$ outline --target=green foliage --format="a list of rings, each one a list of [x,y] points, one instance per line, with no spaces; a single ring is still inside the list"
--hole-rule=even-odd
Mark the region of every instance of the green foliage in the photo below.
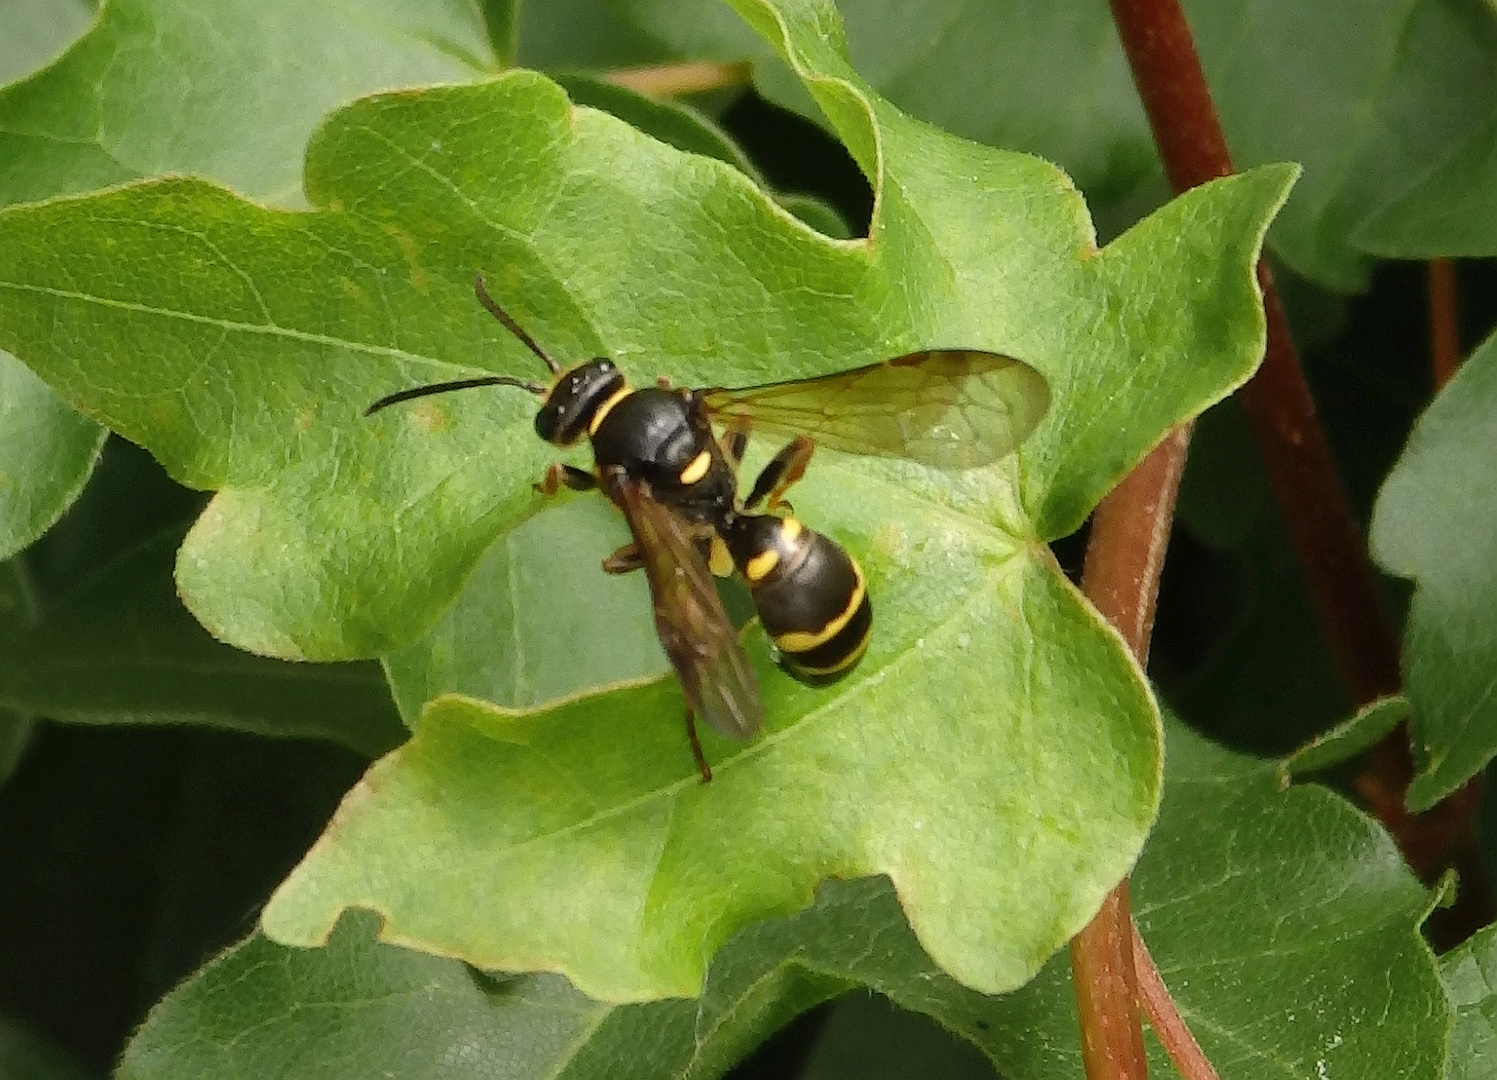
[[[1480,1076],[1491,1053],[1490,930],[1435,963],[1417,932],[1430,902],[1382,830],[1336,795],[1286,778],[1347,761],[1412,709],[1422,806],[1477,773],[1489,759],[1490,567],[1491,344],[1431,407],[1382,494],[1373,536],[1383,564],[1417,584],[1406,644],[1407,697],[1376,703],[1281,764],[1225,751],[1168,722],[1127,652],[1060,570],[1080,561],[1068,534],[1171,426],[1200,416],[1150,671],[1191,721],[1268,755],[1294,747],[1348,709],[1233,390],[1254,372],[1264,341],[1253,267],[1266,234],[1285,266],[1335,290],[1363,288],[1375,257],[1488,252],[1497,17],[1485,0],[1187,6],[1238,164],[1299,160],[1304,174],[1272,164],[1165,201],[1154,152],[1105,8],[843,0],[847,38],[830,0],[491,0],[349,7],[113,0],[93,16],[75,0],[17,0],[1,19],[0,136],[0,561],[0,869],[1,1073],[151,1077],[720,1076],[793,1021],[798,1059],[759,1057],[740,1076],[1081,1075],[1066,941],[1125,872],[1139,925],[1182,1012],[1225,1077]],[[778,672],[758,626],[743,631],[766,701],[765,734],[744,745],[703,733],[715,780],[698,783],[643,581],[597,569],[628,531],[604,499],[531,491],[553,451],[533,436],[533,400],[507,389],[438,397],[363,418],[372,399],[420,382],[490,372],[539,377],[536,362],[472,298],[476,272],[527,329],[564,361],[609,354],[636,380],[731,385],[823,374],[931,345],[1005,351],[1044,373],[1053,407],[1016,456],[964,474],[819,452],[793,497],[799,516],[858,556],[878,612],[871,651],[846,681],[812,690]],[[1371,305],[1334,298],[1279,268],[1298,341],[1327,343],[1308,368],[1356,504],[1370,501],[1424,396],[1403,341],[1397,369],[1376,366],[1359,331]],[[610,69],[705,57],[754,59],[757,92],[818,121],[821,131],[733,87],[683,102],[645,98],[610,81]],[[93,1026],[76,1064],[42,1039]],[[741,623],[752,607],[731,583],[724,598]],[[756,437],[748,471],[778,447]]]
[[[28,1080],[86,1080],[89,1074],[68,1055],[42,1039],[23,1025],[0,1013],[0,1076]]]
[[[1497,1064],[1497,928],[1488,927],[1440,958],[1439,967],[1456,1019],[1451,1034],[1449,1080],[1470,1080],[1489,1075]]]
[[[172,587],[171,566],[182,531],[173,530],[144,542],[100,566],[94,575],[71,590],[51,598],[37,625],[0,624],[0,646],[10,661],[0,671],[0,706],[18,713],[93,724],[164,723],[196,724],[282,737],[320,738],[336,741],[372,757],[397,745],[403,735],[376,665],[287,665],[232,649],[213,640],[182,606]],[[120,635],[119,613],[131,612],[129,636]]]
[[[1306,174],[1270,233],[1275,252],[1299,273],[1344,292],[1366,287],[1370,252],[1402,258],[1446,254],[1493,254],[1489,231],[1472,233],[1469,222],[1491,222],[1497,193],[1489,160],[1497,116],[1497,22],[1480,0],[1355,0],[1303,4],[1288,0],[1244,6],[1227,0],[1195,0],[1184,5],[1237,166],[1284,160],[1302,162]],[[843,0],[851,61],[871,86],[908,113],[983,143],[1028,151],[1059,163],[1101,208],[1160,189],[1152,142],[1106,7],[1017,0],[994,5],[942,0],[913,5],[881,0]],[[723,8],[687,0],[618,0],[595,5],[626,16],[650,41],[666,43],[678,55],[754,59],[756,87],[776,101],[815,116],[816,108],[796,79]],[[1430,165],[1448,158],[1449,163],[1430,175]]]
[[[781,45],[841,127],[882,197],[869,242],[849,246],[804,230],[728,167],[667,149],[604,115],[573,107],[547,82],[517,74],[483,87],[371,99],[330,119],[309,149],[306,190],[320,212],[278,214],[194,181],[171,181],[0,214],[0,342],[20,350],[75,403],[146,446],[184,483],[220,491],[184,542],[176,573],[185,601],[216,635],[254,651],[305,660],[387,652],[432,627],[493,537],[536,509],[527,485],[544,459],[517,394],[431,404],[365,421],[360,407],[393,387],[487,364],[498,333],[462,294],[477,269],[554,352],[647,357],[687,383],[738,383],[813,374],[941,342],[1020,353],[1048,375],[1054,405],[1015,463],[980,480],[889,465],[827,463],[803,490],[864,563],[888,625],[858,673],[828,694],[772,683],[767,693],[778,736],[724,759],[710,797],[697,792],[679,748],[679,698],[668,684],[580,702],[522,721],[522,735],[470,705],[433,706],[409,749],[388,760],[266,912],[266,928],[285,941],[322,940],[342,906],[371,906],[387,914],[386,934],[493,967],[558,967],[598,996],[627,999],[692,992],[716,944],[745,922],[806,903],[821,877],[891,872],[925,943],[958,976],[990,991],[1017,986],[1082,923],[1136,853],[1153,812],[1158,769],[1152,705],[1115,640],[1101,631],[1034,541],[1067,532],[1165,430],[1223,394],[1252,370],[1263,332],[1250,270],[1266,219],[1287,188],[1287,170],[1269,170],[1195,191],[1096,253],[1074,195],[1038,162],[983,151],[910,123],[860,86],[811,10],[787,22]],[[480,918],[427,868],[431,852],[494,821],[488,852],[467,848],[439,861],[470,882],[523,848],[535,875],[500,870],[491,913]],[[971,860],[976,821],[938,809],[955,789],[980,817],[994,813],[985,792],[1015,789],[988,857]],[[612,947],[579,939],[547,889],[562,871],[600,906],[588,919]],[[390,841],[433,782],[450,792],[452,811],[419,843]],[[618,756],[618,781],[582,780],[621,714],[651,721]],[[799,777],[832,768],[825,808],[773,822]],[[899,794],[855,832],[836,810],[884,789]],[[1003,761],[962,768],[967,743],[1009,746]],[[126,342],[156,358],[150,372],[117,361]],[[974,170],[990,179],[978,197],[946,178]],[[941,730],[958,733],[926,748],[913,775],[906,754]],[[537,746],[536,756],[485,752],[495,740]],[[951,889],[987,896],[990,906],[950,907]],[[904,703],[869,717],[871,687]],[[1078,754],[1073,730],[1091,722],[1097,742]],[[698,837],[735,837],[710,858]],[[982,655],[990,677],[973,681],[968,655]],[[1027,917],[995,925],[993,912],[1023,907]],[[1105,388],[1125,376],[1132,387],[1126,403]],[[554,781],[577,787],[576,801],[557,802]],[[577,646],[543,639],[523,653]],[[1002,869],[966,880],[967,865]],[[660,920],[639,920],[648,897]]]
[[[1404,651],[1406,690],[1412,709],[1412,740],[1418,772],[1408,792],[1411,809],[1425,809],[1465,782],[1497,754],[1497,698],[1492,695],[1497,662],[1497,628],[1490,617],[1497,601],[1497,528],[1494,523],[1497,489],[1490,448],[1497,444],[1497,339],[1488,339],[1420,418],[1402,457],[1379,494],[1371,537],[1374,554],[1385,568],[1416,581],[1417,587],[1408,620]]]
[[[585,998],[553,975],[490,979],[458,964],[375,943],[373,918],[345,916],[322,951],[289,950],[256,936],[210,966],[159,1006],[128,1050],[121,1076],[134,1080],[253,1076],[269,1062],[284,1062],[287,1076],[425,1075],[432,1062],[484,1076],[493,1055],[457,1056],[458,1047],[506,1046],[513,1076],[711,1077],[794,1014],[851,987],[868,987],[969,1041],[1013,1080],[1078,1076],[1081,1069],[1067,959],[1058,955],[1029,987],[1008,997],[986,997],[954,982],[919,947],[886,880],[827,883],[806,912],[745,928],[716,953],[698,1001],[611,1006]],[[1222,1074],[1245,1080],[1315,1073],[1439,1077],[1450,1011],[1432,961],[1416,930],[1429,902],[1379,827],[1325,791],[1281,788],[1271,765],[1222,751],[1173,726],[1164,809],[1135,874],[1135,911],[1165,976]],[[820,1056],[828,1067],[843,1054],[830,1047]],[[839,1038],[834,1020],[824,1037]]]
[[[281,205],[302,206],[301,158],[310,130],[328,110],[363,93],[401,84],[471,80],[492,67],[483,28],[472,9],[460,4],[431,4],[415,10],[403,3],[363,5],[360,11],[280,0],[268,4],[199,6],[160,0],[113,0],[83,36],[51,65],[0,93],[0,206],[93,189],[137,178],[177,172],[211,176],[245,193]],[[0,351],[0,559],[23,548],[57,520],[88,480],[105,430],[73,412],[9,356]],[[84,25],[88,14],[79,3],[25,0],[0,32],[0,82],[42,63]]]

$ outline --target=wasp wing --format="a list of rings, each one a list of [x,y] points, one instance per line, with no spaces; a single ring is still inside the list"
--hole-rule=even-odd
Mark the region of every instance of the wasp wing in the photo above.
[[[652,497],[647,484],[616,472],[606,478],[609,496],[623,510],[645,570],[652,595],[657,633],[681,683],[689,707],[719,733],[737,739],[750,739],[760,728],[763,711],[757,679],[719,596],[705,561],[681,518]]]
[[[715,388],[701,392],[706,409],[724,419],[743,419],[755,428],[787,435],[807,435],[823,446],[854,454],[904,457],[925,464],[948,468],[970,468],[990,464],[1014,450],[1033,430],[1049,405],[1050,393],[1042,374],[1019,360],[999,354],[969,350],[929,350],[827,376],[738,389]]]

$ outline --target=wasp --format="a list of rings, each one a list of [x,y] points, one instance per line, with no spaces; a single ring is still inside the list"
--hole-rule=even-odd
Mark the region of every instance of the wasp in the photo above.
[[[591,472],[558,461],[535,487],[543,493],[600,489],[623,513],[633,540],[602,563],[610,574],[644,569],[650,586],[657,634],[684,691],[689,741],[704,782],[712,777],[695,731],[694,715],[728,737],[746,741],[758,732],[764,714],[757,679],[712,581],[736,570],[747,585],[761,624],[778,650],[781,664],[795,677],[820,685],[850,672],[867,647],[872,629],[872,606],[863,569],[843,547],[794,518],[784,493],[805,474],[816,445],[854,454],[899,457],[947,469],[989,465],[1014,449],[1034,428],[1050,402],[1047,385],[1038,371],[1007,355],[971,350],[928,350],[822,377],[739,388],[678,389],[662,378],[653,386],[633,387],[610,359],[600,356],[563,369],[488,293],[481,274],[473,286],[479,302],[546,367],[552,378],[544,383],[503,375],[487,375],[419,386],[389,394],[367,407],[366,416],[403,401],[467,388],[510,385],[541,399],[534,426],[541,439],[563,448],[589,440],[595,464]],[[762,468],[746,498],[739,498],[738,474],[751,429],[789,436],[789,442]]]

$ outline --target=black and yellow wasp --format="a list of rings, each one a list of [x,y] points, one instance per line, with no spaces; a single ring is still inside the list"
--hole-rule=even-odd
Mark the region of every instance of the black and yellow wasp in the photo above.
[[[685,693],[690,741],[704,780],[711,779],[691,720],[694,713],[729,738],[750,739],[761,726],[763,710],[757,680],[711,578],[737,570],[748,586],[759,620],[779,651],[782,665],[801,680],[819,683],[840,678],[862,657],[872,630],[872,609],[863,570],[841,546],[791,517],[783,494],[803,475],[816,444],[854,454],[901,457],[943,468],[974,468],[992,463],[1013,450],[1034,428],[1049,403],[1048,387],[1038,372],[1011,357],[974,350],[929,350],[827,376],[737,389],[675,389],[663,380],[652,386],[633,388],[611,360],[596,357],[564,370],[488,295],[481,275],[474,281],[477,298],[553,375],[548,384],[493,374],[401,390],[373,403],[366,416],[406,400],[473,387],[514,385],[542,399],[534,425],[541,438],[562,448],[590,439],[595,470],[554,463],[537,489],[545,493],[600,488],[624,514],[634,541],[603,562],[610,574],[645,569],[652,595],[657,633]],[[751,428],[790,436],[790,442],[762,469],[746,499],[738,496],[737,474]]]

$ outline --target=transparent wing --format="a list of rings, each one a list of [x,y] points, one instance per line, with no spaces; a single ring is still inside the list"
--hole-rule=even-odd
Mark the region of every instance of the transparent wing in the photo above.
[[[719,733],[738,739],[750,739],[760,728],[763,710],[756,676],[719,597],[706,563],[680,517],[652,498],[647,484],[616,473],[607,478],[608,493],[623,511],[640,554],[651,590],[657,633],[682,685],[689,707]]]
[[[806,434],[823,446],[855,454],[902,457],[944,468],[972,468],[992,463],[1015,449],[1033,430],[1049,405],[1050,395],[1043,375],[1020,361],[1000,354],[966,350],[931,350],[827,376],[738,389],[715,388],[701,392],[706,409],[723,419],[746,419],[755,429],[789,435]]]

